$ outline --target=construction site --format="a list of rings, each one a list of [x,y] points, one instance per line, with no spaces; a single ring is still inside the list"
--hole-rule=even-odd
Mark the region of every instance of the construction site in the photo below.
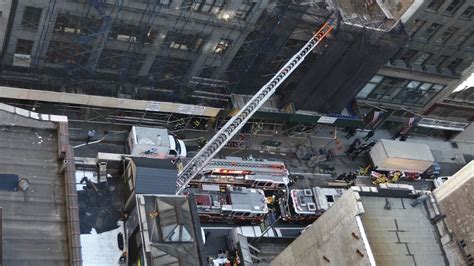
[[[472,187],[474,154],[473,95],[474,1],[276,0],[10,0],[0,2],[0,215],[0,265],[206,265],[469,265],[473,265],[474,230],[465,230],[466,221],[472,222],[472,210],[463,210],[474,202]],[[413,232],[409,224],[414,216],[419,222]],[[382,247],[387,246],[400,256],[387,253]]]

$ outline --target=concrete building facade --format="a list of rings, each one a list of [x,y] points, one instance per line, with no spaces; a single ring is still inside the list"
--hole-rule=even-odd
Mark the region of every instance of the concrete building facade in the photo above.
[[[1,1],[0,2],[0,56],[1,58],[3,45],[6,40],[5,40],[8,35],[7,31],[8,27],[7,28],[9,17],[10,19],[10,11],[12,8],[11,6],[13,1],[3,0]]]
[[[138,99],[148,99],[223,107],[229,107],[231,93],[252,94],[308,40],[316,29],[322,25],[333,11],[339,12],[341,22],[336,32],[325,45],[315,50],[293,76],[280,88],[281,105],[294,103],[297,109],[338,113],[347,106],[355,94],[354,87],[361,87],[405,41],[406,35],[397,23],[415,1],[407,1],[395,6],[385,3],[355,3],[345,0],[319,1],[309,4],[292,1],[250,0],[228,1],[221,0],[205,1],[184,0],[166,1],[127,0],[101,1],[72,0],[59,2],[52,0],[33,1],[14,0],[9,18],[7,40],[3,46],[1,84],[16,87]],[[341,93],[349,97],[340,97]]]
[[[471,161],[433,192],[441,212],[444,216],[443,221],[443,227],[447,227],[444,244],[460,251],[461,256],[467,265],[474,265],[474,230],[473,226],[474,220],[474,215],[472,208],[474,201],[474,196],[472,192],[474,188],[474,161]]]
[[[422,203],[426,197],[418,198],[423,193],[413,190],[412,186],[391,184],[377,187],[351,187],[334,205],[309,227],[269,264],[271,265],[395,265],[448,265],[449,261],[437,235],[436,228],[432,223],[433,219],[429,216],[431,207]]]
[[[410,18],[404,26],[409,37],[406,43],[372,78],[359,92],[356,98],[362,113],[368,114],[371,122],[375,111],[379,118],[370,127],[391,129],[395,132],[404,127],[412,117],[420,120],[425,117],[430,118],[430,108],[451,93],[463,79],[466,69],[472,64],[474,49],[473,15],[474,9],[474,0],[467,1],[453,0],[451,1],[423,1],[422,5]],[[442,131],[461,131],[467,124],[452,125],[451,129],[447,127],[440,127],[436,130],[436,124],[443,124],[449,121],[424,121],[412,131],[434,135],[446,133]]]

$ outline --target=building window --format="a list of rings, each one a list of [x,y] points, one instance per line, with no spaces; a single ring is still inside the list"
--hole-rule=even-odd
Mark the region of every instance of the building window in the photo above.
[[[424,106],[440,91],[445,87],[442,85],[429,83],[413,80],[408,80],[397,78],[378,75],[375,75],[357,95],[357,99],[364,99],[397,104],[417,106]]]
[[[192,11],[208,13],[212,13],[216,14],[222,9],[225,4],[225,0],[187,0],[183,2],[183,6],[188,8]]]
[[[438,30],[441,28],[441,24],[433,23],[419,36],[419,37],[424,40],[429,40],[436,32]]]
[[[421,20],[417,19],[415,19],[413,25],[412,29],[411,30],[409,35],[412,36],[418,32],[421,27],[423,27],[426,22],[426,21]]]
[[[461,31],[460,33],[455,40],[450,43],[452,46],[458,48],[463,45],[466,41],[467,40],[473,35],[473,32],[466,30],[465,31]]]
[[[457,32],[458,28],[454,27],[449,27],[446,31],[442,33],[436,41],[439,44],[443,44],[454,35],[455,32]]]
[[[433,55],[432,53],[424,52],[423,53],[422,52],[414,62],[413,64],[422,65]]]
[[[230,47],[231,43],[231,41],[227,39],[221,39],[214,49],[214,53],[220,54],[224,54],[229,47]]]
[[[470,49],[474,49],[474,40],[472,41],[468,44],[466,48]]]
[[[23,54],[27,55],[31,54],[32,49],[34,41],[28,40],[18,39],[15,51],[16,54]]]
[[[411,49],[401,49],[394,57],[394,61],[402,61],[406,63],[404,64],[408,64],[412,58],[416,55],[418,51]]]
[[[25,8],[23,16],[21,25],[27,27],[36,28],[38,27],[41,16],[42,9],[40,8],[36,8],[27,6]]]
[[[432,59],[425,65],[428,65],[434,67],[440,67],[448,58],[448,56],[440,55],[438,56],[432,57]]]
[[[256,3],[251,1],[252,0],[244,0],[239,8],[236,12],[235,17],[238,19],[245,20],[247,17],[252,11]]]
[[[450,61],[449,62],[446,66],[446,68],[450,69],[451,71],[455,72],[455,69],[461,64],[463,60],[459,58],[455,58]]]
[[[79,25],[80,23],[80,18],[81,17],[68,14],[58,14],[54,28],[54,32],[67,33],[76,34],[80,34],[81,32]]]
[[[473,17],[474,11],[474,6],[469,6],[469,7],[464,10],[464,11],[460,16],[460,18],[469,20]]]
[[[420,90],[422,90],[422,94],[424,96],[420,99],[419,104],[420,106],[424,106],[440,92],[444,87],[444,86],[437,84],[435,84],[431,86],[425,85],[427,86],[420,86]]]
[[[150,73],[154,74],[159,77],[163,79],[173,79],[179,77],[185,76],[189,69],[191,65],[192,61],[188,60],[168,57],[157,56],[155,59],[150,71]]]
[[[108,37],[118,41],[131,42],[137,42],[139,37],[140,37],[141,28],[139,25],[127,24],[123,22],[115,22],[112,26],[111,30]]]
[[[444,10],[443,14],[453,15],[461,6],[464,2],[464,0],[452,0],[448,7]]]
[[[368,97],[368,99],[375,100],[377,100],[385,102],[389,102],[393,100],[406,85],[407,81],[403,79],[394,78],[390,77],[384,77],[382,81],[377,87]]]
[[[432,1],[428,4],[427,9],[436,11],[443,3],[443,1],[441,0],[434,0]]]
[[[88,52],[93,48],[89,45],[77,45],[73,43],[69,43],[56,41],[51,41],[48,48],[46,55],[45,62],[55,64],[63,64],[67,62],[68,64],[72,65],[76,64],[80,65],[82,64],[86,64],[88,59]]]
[[[173,32],[169,31],[163,44],[163,45],[167,46],[172,49],[187,51],[193,52],[197,52],[201,49],[204,44],[204,37],[200,36],[196,34],[185,34],[177,32]]]
[[[360,99],[364,99],[374,90],[377,85],[383,78],[383,76],[377,75],[375,75],[364,87],[357,95],[357,98]]]
[[[159,2],[157,3],[160,5],[165,6],[169,6],[172,1],[170,0],[161,0],[156,2]],[[157,1],[144,0],[133,0],[134,2],[145,3],[149,3],[150,1],[150,4]]]

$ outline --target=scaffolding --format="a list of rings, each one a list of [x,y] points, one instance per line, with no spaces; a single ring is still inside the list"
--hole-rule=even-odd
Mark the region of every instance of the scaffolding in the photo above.
[[[59,9],[56,0],[50,0],[40,28],[40,41],[35,56],[36,75],[28,87],[43,87],[50,90],[134,99],[144,99],[204,105],[226,109],[231,107],[230,94],[236,91],[253,91],[279,69],[303,43],[291,36],[297,31],[304,31],[308,37],[312,34],[310,29],[319,26],[326,17],[314,13],[308,7],[298,6],[289,1],[279,1],[266,7],[254,22],[244,19],[252,13],[252,9],[259,2],[243,0],[241,6],[232,11],[234,15],[228,19],[222,19],[220,0],[213,1],[216,13],[206,11],[207,1],[202,2],[185,0],[180,7],[172,1],[154,0],[143,0],[133,3],[122,0],[73,0],[74,5],[82,5],[81,12],[74,12],[71,8]],[[177,114],[165,119],[152,112],[129,113],[125,110],[96,110],[105,114],[92,119],[83,117],[77,119],[93,123],[152,124],[154,119],[157,123],[179,121],[177,131],[190,126],[193,120],[205,118]],[[250,132],[259,131],[258,135],[269,135],[290,130],[299,123],[266,118],[250,119],[248,127]],[[312,24],[299,30],[298,26],[306,22],[303,16],[313,16],[310,20]],[[66,104],[61,110],[77,110],[86,108]],[[14,86],[24,81],[7,83]],[[227,117],[215,118],[226,121]],[[239,38],[239,44],[232,43]],[[94,112],[92,106],[88,113]],[[262,124],[264,129],[257,130]],[[306,68],[303,63],[299,68]]]

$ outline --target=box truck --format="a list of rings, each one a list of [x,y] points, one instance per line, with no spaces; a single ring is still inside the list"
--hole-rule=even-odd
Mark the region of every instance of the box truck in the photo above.
[[[370,157],[374,166],[379,170],[386,171],[394,171],[398,170],[408,172],[412,172],[423,173],[434,164],[434,158],[428,145],[421,143],[415,143],[382,139],[374,145],[370,151]]]
[[[162,159],[172,159],[185,158],[187,153],[185,143],[181,140],[177,139],[172,135],[169,134],[167,129],[161,128],[153,128],[133,126],[128,137],[128,147],[131,155],[135,156]]]

